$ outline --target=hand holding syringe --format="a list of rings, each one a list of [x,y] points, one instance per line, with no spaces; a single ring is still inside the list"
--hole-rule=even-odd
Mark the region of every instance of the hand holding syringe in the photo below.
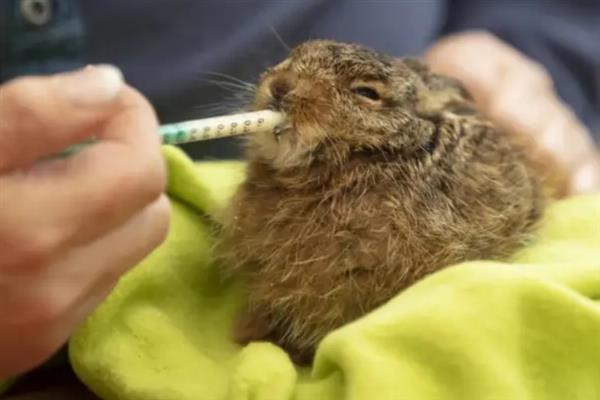
[[[168,232],[170,205],[165,193],[165,166],[154,136],[157,132],[155,114],[147,100],[124,83],[120,72],[113,67],[104,66],[48,77],[23,77],[0,86],[0,184],[2,196],[0,211],[0,279],[2,286],[0,309],[16,311],[0,318],[0,380],[5,376],[16,376],[48,357],[67,340],[69,335],[98,304],[117,282],[119,277],[145,257],[163,241]],[[176,143],[273,129],[281,119],[279,113],[262,112],[196,121],[161,127],[162,143]],[[53,157],[70,143],[77,143],[97,133],[98,144],[68,160],[40,161]],[[61,300],[51,315],[39,314],[39,299],[52,299],[56,294],[56,288],[60,288]],[[52,341],[34,335],[24,336],[23,332],[40,328],[52,333]],[[79,266],[91,267],[74,275]]]

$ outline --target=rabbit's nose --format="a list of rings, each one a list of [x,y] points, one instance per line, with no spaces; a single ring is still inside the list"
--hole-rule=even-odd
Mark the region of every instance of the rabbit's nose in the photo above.
[[[271,82],[269,87],[273,101],[273,105],[276,109],[280,109],[284,98],[292,89],[292,84],[291,80],[284,77],[278,77]]]

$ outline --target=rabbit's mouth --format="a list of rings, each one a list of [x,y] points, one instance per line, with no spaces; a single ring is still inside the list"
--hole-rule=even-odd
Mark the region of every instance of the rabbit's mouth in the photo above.
[[[293,130],[293,126],[288,117],[285,121],[279,124],[273,129],[273,133],[277,141],[283,135],[288,134]]]

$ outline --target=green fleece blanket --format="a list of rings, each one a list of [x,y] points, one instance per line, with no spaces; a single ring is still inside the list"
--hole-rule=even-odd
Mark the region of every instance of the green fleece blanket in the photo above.
[[[231,325],[244,304],[244,291],[236,281],[223,281],[211,260],[210,216],[221,208],[243,178],[242,163],[203,163],[196,166],[175,148],[167,147],[165,153],[170,170],[169,191],[173,206],[172,228],[165,244],[121,280],[115,290],[70,341],[70,360],[79,378],[103,399],[152,400],[393,400],[600,400],[600,196],[574,198],[552,205],[536,242],[515,256],[511,263],[473,262],[448,268],[419,282],[376,311],[328,336],[320,345],[313,368],[297,370],[282,350],[268,343],[257,343],[241,348],[230,340]]]

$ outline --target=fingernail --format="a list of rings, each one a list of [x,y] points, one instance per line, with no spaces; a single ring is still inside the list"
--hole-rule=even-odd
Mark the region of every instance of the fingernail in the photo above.
[[[116,98],[124,84],[123,75],[119,69],[111,65],[96,65],[86,67],[80,70],[59,75],[58,84],[60,89],[70,101],[79,106],[88,106],[99,105],[110,102]]]

